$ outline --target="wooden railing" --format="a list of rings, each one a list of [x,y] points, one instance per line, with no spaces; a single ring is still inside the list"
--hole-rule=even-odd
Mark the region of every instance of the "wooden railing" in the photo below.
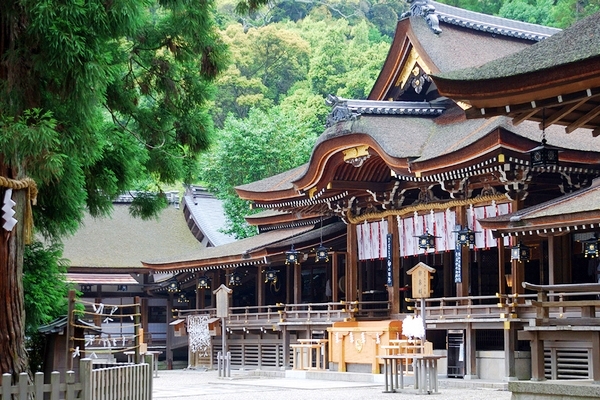
[[[248,328],[266,326],[277,324],[327,323],[356,318],[382,318],[389,317],[389,301],[347,302],[342,302],[287,304],[282,303],[266,306],[231,307],[227,319],[228,326],[233,327],[240,325]],[[196,310],[179,310],[179,317],[184,317],[191,314],[208,314],[212,316],[216,316],[216,309],[208,308]]]
[[[446,319],[496,319],[504,317],[513,312],[516,304],[511,298],[504,295],[495,295],[491,296],[446,297],[438,298],[430,298],[425,300],[425,314],[427,319],[437,319],[441,320]]]
[[[35,374],[33,384],[29,386],[29,377],[27,373],[20,373],[17,384],[11,385],[11,374],[2,374],[2,384],[0,388],[0,399],[9,400],[14,398],[25,399],[31,398],[57,400],[61,399],[70,400],[120,400],[124,399],[139,400],[152,400],[152,372],[150,364],[127,364],[109,368],[93,369],[92,359],[81,359],[80,364],[79,380],[73,370],[66,373],[65,382],[61,383],[60,372],[51,372],[49,385],[44,383],[44,375],[41,371]]]
[[[537,285],[524,282],[522,287],[538,292],[534,299],[525,303],[534,310],[530,318],[534,318],[539,321],[549,320],[553,320],[553,324],[559,323],[565,320],[570,320],[568,324],[589,325],[600,325],[600,323],[596,317],[600,315],[600,284],[595,283],[575,284]]]

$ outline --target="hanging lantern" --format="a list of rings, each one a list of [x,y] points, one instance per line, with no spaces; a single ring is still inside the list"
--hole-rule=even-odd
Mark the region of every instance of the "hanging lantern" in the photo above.
[[[180,290],[180,285],[179,283],[175,278],[168,283],[167,287],[166,287],[168,292],[173,293],[179,292]]]
[[[269,268],[269,269],[265,271],[265,283],[271,282],[276,283],[278,279],[277,273],[278,271],[271,268]]]
[[[426,231],[425,233],[419,236],[418,237],[418,245],[419,249],[424,249],[428,252],[430,248],[435,248],[435,236],[430,234]]]
[[[242,284],[241,280],[241,276],[239,273],[235,272],[233,272],[229,277],[229,285],[232,286],[239,286]]]
[[[329,250],[321,244],[320,246],[316,248],[315,253],[315,261],[318,262],[326,262],[330,261],[328,256]]]
[[[558,165],[558,148],[551,146],[547,145],[547,140],[546,142],[545,136],[542,140],[540,145],[528,151],[530,155],[531,163],[531,167],[545,167],[554,166]]]
[[[210,289],[210,279],[206,276],[202,276],[198,278],[198,289]]]
[[[188,303],[189,301],[189,300],[185,293],[180,293],[177,299],[180,303]]]
[[[299,258],[301,254],[299,251],[295,250],[293,245],[292,245],[290,250],[285,253],[286,257],[286,264],[291,264],[296,265],[294,264],[299,264]]]
[[[515,260],[519,262],[527,261],[530,260],[530,248],[520,242],[515,246],[511,247],[511,260]]]
[[[458,231],[458,235],[457,239],[458,243],[462,246],[470,246],[475,244],[475,232],[467,227],[464,228]]]
[[[554,166],[558,165],[559,158],[558,157],[559,149],[555,147],[547,145],[546,135],[545,130],[545,108],[542,111],[542,139],[540,145],[528,151],[530,155],[530,162],[532,167],[539,167],[546,168],[544,167]]]
[[[594,238],[589,239],[582,242],[583,243],[584,255],[586,257],[595,258],[599,256],[598,242],[598,238],[594,236]]]

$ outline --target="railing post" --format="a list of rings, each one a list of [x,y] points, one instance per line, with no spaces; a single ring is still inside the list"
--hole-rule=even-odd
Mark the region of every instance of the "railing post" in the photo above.
[[[92,400],[92,370],[93,366],[92,364],[92,360],[88,358],[80,359],[80,363],[79,380],[82,387],[81,396],[81,400]]]
[[[226,357],[226,362],[225,360],[226,366],[226,377],[230,377],[231,375],[231,354],[228,350]]]
[[[29,397],[28,394],[28,373],[24,372],[23,372],[19,374],[18,386],[19,388],[19,397],[23,399]],[[7,398],[10,399],[10,397]]]
[[[223,359],[222,355],[222,351],[219,351],[217,354],[217,363],[218,377],[222,377],[222,363]]]
[[[147,392],[147,396],[145,400],[152,400],[153,384],[153,380],[155,372],[155,368],[157,368],[157,365],[155,363],[154,355],[150,354],[145,354],[144,359],[145,363],[149,365],[146,369],[147,373],[145,374],[148,380],[146,387]],[[156,358],[156,363],[158,360]]]
[[[43,399],[44,393],[44,373],[42,372],[36,372],[34,377],[35,395],[35,399]]]
[[[10,399],[11,397],[11,374],[7,373],[2,374],[2,388],[1,386],[2,392],[2,398],[5,399]]]
[[[65,389],[65,399],[68,400],[77,400],[77,398],[74,385],[75,385],[75,372],[73,371],[67,371],[65,379],[66,386]]]

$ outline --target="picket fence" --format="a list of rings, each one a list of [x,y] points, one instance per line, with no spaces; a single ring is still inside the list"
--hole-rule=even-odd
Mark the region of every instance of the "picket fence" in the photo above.
[[[138,400],[152,400],[152,363],[132,364],[126,364],[107,368],[93,369],[92,359],[80,359],[80,366],[79,381],[76,383],[76,374],[72,371],[66,373],[65,381],[60,383],[60,372],[51,372],[50,383],[44,384],[44,374],[40,372],[35,374],[34,381],[30,384],[27,372],[20,374],[17,385],[11,385],[11,374],[3,374],[0,390],[0,400],[9,400],[13,399],[24,400],[34,399],[39,400]]]

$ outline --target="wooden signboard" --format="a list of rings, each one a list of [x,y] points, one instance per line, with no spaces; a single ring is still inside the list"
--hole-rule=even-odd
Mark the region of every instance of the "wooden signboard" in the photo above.
[[[225,318],[228,316],[229,302],[229,295],[233,290],[229,288],[222,284],[221,286],[212,292],[215,294],[216,298],[217,318]]]
[[[406,273],[412,276],[412,298],[429,298],[431,293],[431,287],[430,283],[431,279],[431,274],[436,272],[436,270],[422,262],[420,262]]]

